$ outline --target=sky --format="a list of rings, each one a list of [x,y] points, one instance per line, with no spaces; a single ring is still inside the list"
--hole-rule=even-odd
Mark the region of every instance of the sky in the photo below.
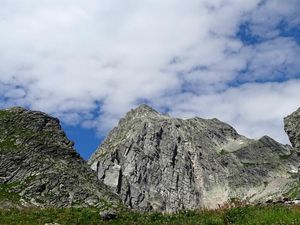
[[[1,0],[0,17],[0,109],[18,105],[34,110],[40,110],[59,118],[68,136],[75,141],[77,150],[86,160],[107,134],[128,111],[142,103],[146,103],[161,112],[166,112],[175,117],[186,118],[197,116],[205,118],[217,118],[234,126],[238,132],[251,138],[258,138],[266,134],[283,143],[289,143],[283,128],[283,118],[300,107],[300,0],[164,0],[25,0]]]

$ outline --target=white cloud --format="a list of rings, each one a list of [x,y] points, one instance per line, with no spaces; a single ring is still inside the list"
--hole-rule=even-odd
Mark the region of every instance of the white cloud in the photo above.
[[[299,5],[298,0],[268,0],[263,4],[258,0],[193,0],[186,2],[178,0],[167,1],[149,0],[142,1],[130,0],[104,0],[96,1],[44,0],[38,1],[2,0],[0,12],[0,91],[3,107],[17,104],[44,111],[60,117],[67,123],[96,127],[103,132],[109,130],[123,114],[144,99],[159,108],[169,107],[176,116],[192,115],[217,116],[238,126],[241,132],[254,136],[260,135],[264,132],[284,140],[279,124],[287,110],[294,109],[299,100],[299,93],[295,91],[299,85],[299,81],[282,83],[248,84],[234,88],[229,83],[243,82],[287,80],[299,76],[300,45],[292,38],[279,36],[277,25],[281,20],[286,20],[290,26],[297,26],[300,20],[296,10]],[[253,34],[266,38],[265,42],[254,45],[246,45],[235,36],[241,24],[246,21],[251,24],[250,28]],[[274,112],[274,103],[270,99],[276,98],[285,103],[284,109]],[[257,125],[266,124],[263,128]]]
[[[241,133],[248,136],[258,138],[266,134],[270,135],[280,141],[287,142],[287,137],[283,129],[283,118],[300,107],[300,80],[291,80],[284,83],[264,83],[260,84],[254,83],[250,84],[246,84],[236,88],[232,88],[220,93],[214,93],[200,96],[179,94],[176,98],[166,99],[162,100],[165,102],[172,108],[171,115],[180,117],[183,116],[187,118],[189,117],[198,116],[206,118],[211,118],[215,117],[227,122],[232,125]]]

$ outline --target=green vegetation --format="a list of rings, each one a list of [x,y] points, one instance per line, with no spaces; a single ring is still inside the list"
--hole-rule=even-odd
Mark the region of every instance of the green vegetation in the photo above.
[[[43,225],[46,223],[57,223],[63,225],[96,225],[100,224],[121,225],[168,225],[190,225],[194,224],[205,225],[227,225],[231,224],[238,225],[279,225],[300,224],[300,206],[286,206],[278,205],[276,206],[242,206],[234,208],[223,208],[216,210],[190,211],[182,212],[175,214],[147,213],[130,212],[126,211],[120,213],[116,220],[102,222],[97,209],[93,208],[86,208],[80,209],[76,208],[64,209],[26,209],[20,210],[16,209],[6,210],[0,210],[0,225],[15,225],[19,224],[26,225]]]
[[[13,203],[19,203],[20,198],[19,194],[16,193],[12,191],[12,188],[19,184],[14,183],[12,184],[0,184],[0,202],[4,202],[5,201]],[[2,225],[1,222],[0,224]]]
[[[289,192],[284,195],[286,197],[293,199],[297,198],[300,192],[300,186],[295,186],[297,187],[292,188]]]
[[[292,150],[289,154],[286,154],[280,155],[278,156],[282,159],[289,159],[293,154]]]
[[[8,116],[9,114],[10,113],[6,110],[0,110],[0,118],[3,117],[1,118]]]
[[[4,150],[8,149],[6,150],[10,150],[16,148],[16,145],[15,140],[11,139],[4,139],[4,140],[0,142],[0,149]]]
[[[221,155],[225,155],[229,153],[225,150],[223,148],[220,152]]]

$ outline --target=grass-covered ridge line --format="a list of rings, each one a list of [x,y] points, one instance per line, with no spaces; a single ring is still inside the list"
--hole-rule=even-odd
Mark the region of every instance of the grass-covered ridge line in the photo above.
[[[0,110],[0,118],[3,118],[9,115],[9,112],[6,110],[2,110],[4,109]]]
[[[102,221],[99,214],[99,210],[94,208],[44,209],[26,209],[20,210],[16,209],[6,210],[0,210],[0,225],[38,225],[48,223],[57,223],[63,225],[97,225],[102,224],[121,225],[169,225],[190,225],[194,224],[209,225],[227,225],[231,224],[240,225],[256,225],[260,224],[269,225],[279,225],[300,224],[300,206],[291,206],[277,205],[275,206],[246,206],[227,209],[195,211],[188,211],[175,214],[149,213],[142,213],[125,211],[121,212],[115,220],[109,221]]]

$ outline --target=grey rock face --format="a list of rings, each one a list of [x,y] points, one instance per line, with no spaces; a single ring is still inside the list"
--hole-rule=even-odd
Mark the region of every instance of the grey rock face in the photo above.
[[[99,214],[102,220],[105,221],[112,220],[116,218],[117,218],[117,213],[115,211],[111,210],[103,210],[105,211],[100,211]]]
[[[83,206],[101,206],[108,203],[113,205],[119,204],[119,198],[110,191],[108,187],[98,180],[96,174],[88,167],[86,163],[76,152],[73,147],[73,143],[68,140],[57,119],[50,117],[43,113],[30,111],[20,108],[12,108],[7,110],[0,110],[0,205],[5,206],[33,206],[46,207],[51,206],[56,207]]]
[[[290,115],[284,118],[284,124],[285,130],[288,135],[289,139],[293,146],[294,147],[295,147],[298,153],[299,156],[300,154],[300,108],[294,112]],[[298,164],[299,177],[300,179],[300,164]],[[298,196],[299,198],[300,196],[300,192]]]
[[[285,130],[288,135],[291,142],[294,147],[300,150],[300,107],[298,110],[294,112],[290,115],[284,118],[284,120]]]
[[[294,150],[289,146],[282,145],[270,138],[265,136],[258,140],[252,140],[240,135],[231,126],[216,119],[205,119],[197,118],[182,120],[160,114],[145,104],[129,112],[110,133],[103,143],[94,154],[88,162],[97,173],[99,179],[109,186],[114,192],[119,194],[125,204],[133,208],[146,211],[153,210],[172,212],[183,209],[194,209],[203,207],[215,208],[233,198],[248,200],[252,202],[280,196],[288,192],[296,185],[297,157]]]

